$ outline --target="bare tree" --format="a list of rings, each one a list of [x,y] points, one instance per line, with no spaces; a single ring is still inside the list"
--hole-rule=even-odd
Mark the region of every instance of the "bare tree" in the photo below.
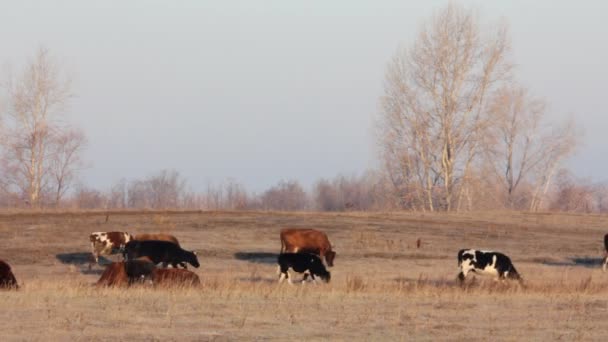
[[[537,211],[543,208],[543,203],[547,196],[553,177],[563,161],[575,151],[579,143],[580,133],[572,121],[568,121],[554,127],[549,127],[540,142],[540,145],[544,147],[542,154],[534,169],[534,181],[535,186],[530,206],[530,211]]]
[[[304,210],[307,206],[308,202],[306,193],[298,182],[293,180],[291,181],[280,181],[277,185],[272,187],[263,193],[261,197],[261,202],[264,209],[269,210],[282,210],[287,211]]]
[[[397,172],[414,178],[420,193],[424,194],[424,208],[432,211],[439,207],[448,211],[452,208],[457,181],[464,179],[477,154],[480,132],[486,123],[484,109],[487,95],[509,76],[511,66],[508,62],[509,42],[506,26],[501,24],[496,30],[481,28],[474,12],[454,4],[450,4],[440,11],[423,27],[411,49],[403,49],[397,52],[389,64],[386,73],[385,94],[382,100],[382,114],[380,143],[386,156],[391,156],[393,169],[388,170],[392,176]],[[438,203],[434,200],[439,186],[441,190]]]
[[[8,111],[8,119],[5,124],[6,140],[2,154],[2,169],[6,181],[10,187],[16,187],[25,197],[32,206],[39,206],[43,198],[48,195],[52,187],[53,178],[51,161],[60,148],[56,145],[66,141],[62,137],[66,128],[61,126],[58,119],[65,105],[71,94],[71,81],[51,57],[47,50],[41,48],[18,77],[10,80],[9,84]],[[66,154],[55,160],[64,159],[56,165],[64,163],[63,172],[59,171],[62,184],[56,187],[56,199],[64,193],[68,183],[68,178],[73,175],[74,168],[70,165],[64,165],[79,160],[78,153],[82,145],[72,151],[70,157],[66,160]],[[85,141],[80,137],[80,142]],[[72,139],[72,143],[78,139]]]
[[[146,182],[148,199],[152,208],[160,209],[161,208],[175,208],[179,207],[181,198],[183,194],[186,185],[185,181],[176,170],[162,170],[156,175],[149,178]]]
[[[55,139],[51,142],[49,158],[49,171],[53,182],[54,190],[54,202],[57,206],[60,201],[72,184],[78,171],[83,167],[83,162],[81,158],[81,153],[86,144],[86,138],[83,132],[79,130],[71,129],[57,134],[52,138]]]

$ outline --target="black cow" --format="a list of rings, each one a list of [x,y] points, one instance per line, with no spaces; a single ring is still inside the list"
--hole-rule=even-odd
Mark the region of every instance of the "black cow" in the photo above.
[[[130,260],[142,257],[147,257],[155,264],[162,263],[165,268],[170,264],[177,269],[177,265],[181,265],[185,268],[185,262],[189,263],[193,266],[197,268],[200,266],[195,252],[185,250],[171,242],[151,240],[142,241],[135,240],[128,242],[125,248],[125,259]]]
[[[140,259],[128,260],[124,263],[126,273],[129,279],[129,284],[132,284],[133,282],[145,280],[151,276],[155,268],[155,264],[145,257]]]
[[[290,268],[299,273],[304,273],[303,283],[306,280],[310,274],[311,279],[316,282],[315,276],[318,276],[326,282],[329,282],[331,277],[330,272],[327,271],[319,256],[309,253],[283,253],[278,256],[278,266],[280,274],[279,283],[286,279],[292,284],[288,270]]]
[[[458,252],[458,265],[461,271],[458,275],[458,279],[463,282],[469,272],[473,272],[477,274],[494,276],[497,279],[513,279],[521,281],[523,280],[513,265],[509,257],[499,252],[482,251],[471,249],[463,249]]]

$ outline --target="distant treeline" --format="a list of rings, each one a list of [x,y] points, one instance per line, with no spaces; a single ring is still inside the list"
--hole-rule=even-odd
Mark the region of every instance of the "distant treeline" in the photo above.
[[[229,180],[219,184],[207,186],[205,190],[197,192],[190,189],[185,179],[176,171],[163,170],[154,175],[142,180],[120,180],[109,189],[104,191],[81,185],[77,186],[73,192],[65,196],[58,205],[52,196],[44,197],[39,204],[43,208],[84,209],[182,209],[209,210],[256,210],[291,211],[374,211],[397,210],[427,210],[416,206],[415,194],[395,192],[390,180],[379,171],[370,171],[358,176],[337,176],[332,179],[321,179],[314,184],[311,189],[306,189],[296,180],[282,181],[260,193],[254,193],[247,190],[245,186],[234,180]],[[608,212],[608,185],[593,183],[573,177],[569,171],[562,169],[556,175],[555,184],[547,194],[539,211]],[[533,196],[534,187],[525,184],[519,189],[516,198],[505,195],[499,185],[487,179],[474,183],[479,186],[471,195],[471,203],[458,210],[528,210]],[[31,207],[20,194],[3,192],[0,196],[0,206],[6,208],[26,208]],[[439,204],[442,196],[440,186],[436,190],[436,200]]]

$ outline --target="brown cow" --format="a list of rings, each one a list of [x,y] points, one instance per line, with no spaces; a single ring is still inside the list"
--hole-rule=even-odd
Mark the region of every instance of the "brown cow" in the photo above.
[[[200,280],[197,274],[191,271],[185,269],[171,268],[155,268],[152,273],[152,279],[153,283],[157,286],[161,286],[165,287],[172,286],[200,286]]]
[[[147,234],[143,233],[145,234],[139,234],[134,237],[134,240],[144,241],[147,240],[168,241],[180,246],[178,239],[174,236],[173,235],[160,233],[156,234]]]
[[[129,278],[127,274],[124,262],[113,262],[106,267],[100,278],[96,284],[98,286],[127,286],[129,283]]]
[[[5,262],[1,260],[0,261],[0,288],[7,289],[18,289],[19,287],[18,285],[15,277],[11,270],[11,267]]]
[[[289,252],[293,253],[306,252],[315,254],[323,258],[329,267],[333,267],[333,262],[336,255],[326,234],[320,231],[312,229],[284,229],[280,231],[281,247],[281,253]]]
[[[107,266],[97,283],[98,286],[126,286],[138,281],[143,280],[150,277],[155,269],[155,265],[147,258],[139,258],[137,259],[120,262],[114,262]]]

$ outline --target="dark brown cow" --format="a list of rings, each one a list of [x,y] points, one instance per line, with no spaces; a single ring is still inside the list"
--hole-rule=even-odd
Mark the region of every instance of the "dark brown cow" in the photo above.
[[[197,274],[188,270],[184,269],[170,268],[155,268],[152,273],[151,277],[153,282],[156,286],[166,287],[175,286],[200,286],[200,280]]]
[[[281,253],[289,252],[294,253],[306,252],[315,254],[324,259],[328,266],[333,266],[333,262],[336,255],[326,234],[320,231],[312,229],[284,229],[280,231],[281,247]]]
[[[90,234],[90,240],[92,248],[92,252],[95,262],[98,263],[99,257],[100,255],[104,255],[115,254],[121,252],[129,241],[133,240],[132,236],[128,233],[124,232],[95,232]]]
[[[174,236],[169,234],[157,233],[159,234],[139,234],[134,237],[135,240],[143,241],[150,240],[164,241],[171,242],[179,246],[180,246],[178,239]]]
[[[18,285],[15,277],[11,270],[11,267],[5,262],[1,260],[0,261],[0,288],[5,289],[18,289],[19,287]]]

